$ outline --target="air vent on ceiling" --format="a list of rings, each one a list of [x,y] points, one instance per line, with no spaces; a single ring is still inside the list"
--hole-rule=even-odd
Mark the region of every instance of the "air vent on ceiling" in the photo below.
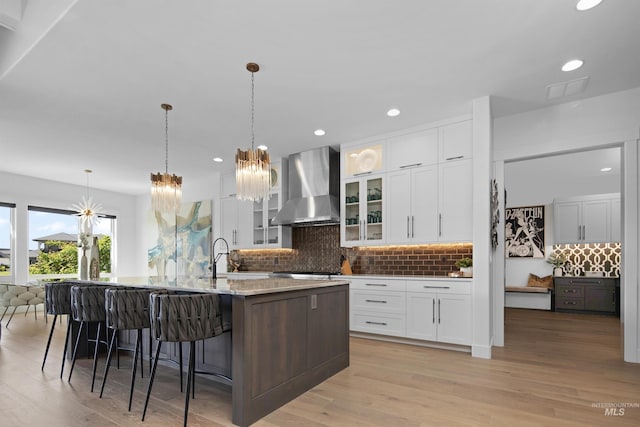
[[[546,96],[548,100],[552,100],[560,98],[577,94],[585,90],[590,76],[586,76],[581,78],[560,83],[550,85],[546,87]]]

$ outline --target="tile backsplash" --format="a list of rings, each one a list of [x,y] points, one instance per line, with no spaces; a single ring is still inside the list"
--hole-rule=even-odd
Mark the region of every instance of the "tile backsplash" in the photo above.
[[[586,271],[595,271],[602,272],[605,277],[619,277],[620,273],[621,253],[621,243],[599,243],[597,244],[565,244],[553,246],[553,253],[559,254],[561,253],[566,254],[568,261],[563,268],[564,275],[577,276],[584,276]]]
[[[297,227],[292,230],[292,249],[260,250],[239,250],[241,261],[240,271],[310,271],[333,272],[340,271],[340,255],[346,256],[350,263],[354,274],[416,275],[439,276],[458,270],[454,262],[463,257],[472,257],[472,243],[425,245],[340,248],[340,233],[339,224],[313,227]]]

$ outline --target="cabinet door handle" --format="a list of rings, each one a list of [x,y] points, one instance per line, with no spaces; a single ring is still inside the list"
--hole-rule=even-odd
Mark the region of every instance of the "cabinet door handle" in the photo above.
[[[411,236],[413,239],[414,235],[414,216],[411,216]]]
[[[442,323],[441,322],[441,301],[442,300],[438,299],[438,324]]]
[[[385,326],[388,324],[385,322],[379,322],[369,321],[365,321],[366,324],[379,325]]]
[[[584,224],[582,227],[582,239],[585,240],[586,240],[586,227]]]
[[[407,234],[407,238],[411,237],[410,236],[409,221],[409,216],[407,216],[407,222],[406,226]]]
[[[367,299],[364,301],[374,303],[382,303],[386,304],[388,302],[385,300],[373,300]]]
[[[615,306],[616,300],[616,293],[614,289],[612,292],[612,304],[614,304]]]
[[[424,285],[423,288],[428,289],[450,289],[450,287],[448,286],[434,286]]]
[[[371,171],[365,171],[367,172],[362,172],[353,174],[353,176],[360,176],[370,174],[373,172]]]
[[[450,160],[455,160],[464,158],[464,155],[459,155],[461,156],[457,156],[445,158],[445,160],[449,161]]]
[[[438,236],[442,236],[442,215],[440,212],[438,215]]]
[[[436,312],[435,305],[435,299],[433,299],[432,302],[432,323],[435,324],[435,310]]]
[[[413,164],[403,165],[399,167],[401,169],[415,167],[420,166],[423,164],[421,163],[417,163]]]
[[[577,236],[578,240],[581,240],[581,227],[582,226],[578,225],[578,234]]]
[[[372,286],[381,287],[385,287],[388,285],[384,284],[367,283],[366,282],[365,286]]]

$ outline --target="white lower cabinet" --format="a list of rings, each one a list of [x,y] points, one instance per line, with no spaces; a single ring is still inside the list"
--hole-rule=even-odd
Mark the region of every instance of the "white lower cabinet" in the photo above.
[[[405,336],[405,324],[406,296],[404,280],[370,279],[350,279],[350,329],[355,331],[395,336]]]
[[[471,317],[472,313],[471,294],[471,280],[428,280],[385,278],[350,278],[351,331],[462,345],[470,345],[472,340]]]
[[[406,312],[407,324],[406,334],[408,338],[421,339],[446,343],[466,345],[471,344],[471,309],[470,284],[451,281],[416,281],[407,283],[407,308]]]

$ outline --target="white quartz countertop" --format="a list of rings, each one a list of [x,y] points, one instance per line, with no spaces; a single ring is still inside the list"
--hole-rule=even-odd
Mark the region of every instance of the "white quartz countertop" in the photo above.
[[[340,278],[328,280],[313,280],[282,278],[242,279],[219,278],[214,280],[210,278],[195,278],[185,277],[172,280],[156,277],[116,277],[99,280],[100,284],[112,283],[127,286],[157,289],[168,289],[184,291],[238,295],[246,296],[326,287],[350,284],[348,280]]]

